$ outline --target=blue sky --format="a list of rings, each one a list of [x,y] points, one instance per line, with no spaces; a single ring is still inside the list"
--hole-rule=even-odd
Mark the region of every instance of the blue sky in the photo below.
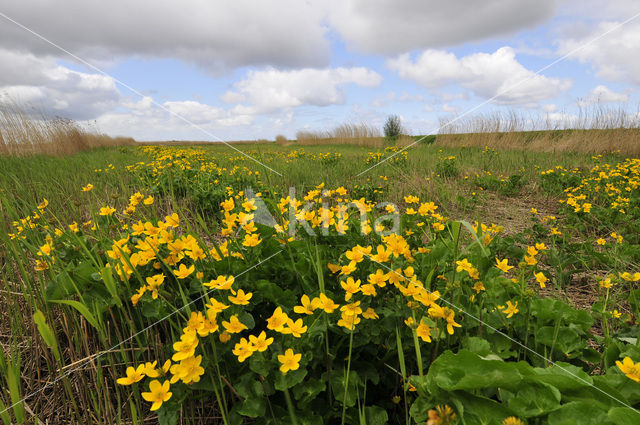
[[[91,123],[107,134],[132,136],[139,140],[234,140],[271,139],[280,133],[292,139],[298,130],[324,131],[344,122],[381,126],[388,115],[398,114],[409,132],[420,135],[437,130],[441,118],[458,117],[481,105],[472,115],[516,113],[534,122],[545,120],[566,127],[582,108],[624,108],[637,113],[640,76],[640,17],[620,26],[622,22],[640,13],[640,6],[627,1],[569,0],[487,0],[480,6],[473,0],[451,2],[427,1],[337,0],[319,1],[267,0],[258,3],[244,0],[228,3],[187,0],[181,3],[143,0],[130,4],[120,0],[104,4],[75,0],[62,0],[53,4],[30,0],[0,4],[0,12],[106,72],[104,76],[0,16],[0,101],[12,101],[34,106],[45,113]],[[537,75],[538,70],[575,49],[572,55]],[[616,29],[594,43],[589,42],[612,28]],[[119,84],[119,80],[144,95],[140,96]]]

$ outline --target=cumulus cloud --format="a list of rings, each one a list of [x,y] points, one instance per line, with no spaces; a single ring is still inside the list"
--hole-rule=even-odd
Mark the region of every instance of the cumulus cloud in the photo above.
[[[586,106],[594,104],[625,102],[629,101],[629,95],[624,93],[618,93],[614,92],[604,85],[598,85],[584,98],[579,100],[578,103],[579,106]]]
[[[347,43],[356,49],[366,53],[387,54],[396,54],[418,49],[448,46],[503,35],[534,26],[552,17],[557,5],[558,0],[541,0],[533,2],[528,0],[488,0],[481,2],[470,0],[445,1],[431,0],[416,1],[412,0],[389,1],[385,0],[338,0],[331,3],[331,8],[328,13],[329,21]]]
[[[575,53],[571,54],[570,58],[591,65],[596,72],[596,76],[611,81],[622,81],[640,84],[640,58],[637,47],[640,43],[640,22],[634,21],[615,29],[621,22],[615,21],[604,21],[594,26],[566,37],[557,41],[559,54],[564,55],[578,49]],[[590,41],[607,31],[611,32],[593,42]]]
[[[382,96],[377,97],[370,102],[370,105],[376,107],[382,107],[387,105],[393,102],[424,102],[425,98],[419,94],[409,94],[408,92],[404,91],[399,94],[394,91],[391,91]]]
[[[121,104],[127,111],[113,111],[105,113],[96,119],[101,130],[111,134],[127,134],[142,140],[156,139],[160,140],[177,139],[210,140],[208,141],[225,140],[233,132],[233,128],[242,128],[254,123],[256,117],[245,113],[237,108],[225,109],[190,100],[182,101],[166,101],[162,103],[157,103],[150,97],[145,97],[137,101],[126,101]]]
[[[39,112],[51,115],[74,119],[83,120],[91,119],[117,106],[121,97],[114,80],[109,77],[99,74],[77,72],[59,64],[51,57],[37,57],[32,54],[3,49],[0,49],[0,93],[7,100],[32,106]]]
[[[176,58],[213,72],[249,65],[269,65],[283,67],[326,66],[330,51],[323,20],[323,6],[295,0],[236,0],[232,2],[212,2],[197,0],[170,1],[154,0],[95,2],[80,0],[43,1],[26,0],[17,2],[5,2],[2,12],[82,58],[111,60],[115,57]],[[15,25],[0,18],[0,47],[28,50],[39,55],[60,54],[58,50]]]
[[[410,54],[404,54],[387,62],[388,67],[396,71],[400,77],[411,80],[429,89],[435,89],[454,84],[471,91],[476,95],[488,99],[496,97],[493,102],[501,104],[536,106],[538,102],[544,99],[554,98],[561,92],[568,90],[572,84],[571,80],[538,75],[522,66],[516,59],[514,50],[510,47],[503,47],[492,53],[476,53],[458,58],[452,53],[440,50],[425,50],[414,61]]]
[[[226,93],[221,97],[223,101],[239,101],[248,104],[244,106],[247,113],[267,113],[286,108],[290,108],[304,105],[323,106],[345,103],[346,99],[343,86],[347,84],[355,84],[362,87],[377,87],[382,81],[382,77],[377,73],[364,67],[340,68],[316,69],[308,68],[289,71],[281,71],[273,68],[257,71],[250,71],[246,78],[236,83],[233,90]]]

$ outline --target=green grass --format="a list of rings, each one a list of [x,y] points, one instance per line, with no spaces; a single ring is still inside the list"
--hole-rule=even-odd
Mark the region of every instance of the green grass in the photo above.
[[[271,208],[294,187],[299,198],[322,183],[327,188],[348,187],[352,197],[391,202],[406,208],[405,196],[416,196],[439,205],[437,212],[456,220],[502,225],[505,229],[490,248],[493,254],[519,261],[528,244],[547,242],[551,253],[542,270],[553,279],[553,292],[541,295],[565,301],[571,329],[551,329],[551,345],[538,344],[534,348],[554,353],[558,332],[586,326],[574,308],[591,308],[598,332],[605,331],[607,340],[593,336],[600,348],[615,347],[604,354],[591,352],[591,370],[611,368],[622,352],[632,352],[623,342],[638,335],[633,319],[639,309],[634,288],[617,289],[601,300],[596,282],[607,274],[639,271],[638,212],[631,207],[626,217],[597,204],[592,215],[574,214],[561,203],[574,176],[585,177],[595,165],[624,161],[622,156],[593,157],[587,154],[455,148],[419,143],[360,175],[375,164],[372,148],[342,145],[280,146],[273,144],[237,144],[240,150],[283,175],[279,175],[224,145],[159,148],[177,160],[156,175],[148,164],[165,165],[143,149],[128,147],[94,150],[63,157],[33,156],[21,158],[0,157],[0,215],[3,227],[0,238],[0,411],[80,364],[84,367],[0,416],[0,422],[37,423],[37,417],[51,423],[112,423],[122,421],[138,424],[151,417],[138,389],[113,385],[128,365],[160,355],[168,342],[178,339],[182,313],[89,364],[83,361],[131,336],[162,311],[132,308],[128,299],[146,276],[133,275],[128,283],[106,281],[97,293],[78,290],[83,281],[95,280],[96,270],[103,272],[104,258],[119,230],[119,223],[96,215],[106,204],[122,211],[137,190],[156,198],[152,206],[138,208],[141,219],[156,220],[178,211],[183,229],[209,243],[220,243],[220,202],[229,197],[228,186],[234,193],[250,188],[260,191]],[[325,285],[327,260],[335,260],[357,240],[320,239],[293,247],[267,272],[294,288]],[[421,352],[416,333],[399,334],[398,327],[406,331],[398,316],[390,339],[379,344],[398,348],[386,366],[400,370],[396,395],[406,396],[410,374],[423,376],[438,353],[438,345]],[[50,203],[40,223],[64,231],[68,247],[57,260],[54,273],[34,272],[36,253],[45,242],[43,232],[23,242],[8,236],[16,231],[13,222],[33,215],[44,198]],[[348,371],[336,385],[339,417],[346,421],[346,397],[353,398],[360,420],[381,410],[364,404],[374,394],[365,387],[362,401],[358,379],[351,380],[351,365],[357,371],[362,362],[351,363],[352,349],[367,345],[352,334],[338,341],[338,349],[346,353]],[[463,225],[453,223],[441,249],[443,273],[456,282],[455,262],[463,253],[476,262],[486,251],[474,251],[472,238],[465,239]],[[231,376],[235,370],[226,363],[212,380],[218,400],[265,391],[243,382],[224,383],[220,375]],[[185,401],[180,412],[181,423],[217,423],[206,413],[212,411],[212,400]],[[276,414],[294,422],[296,413],[288,391],[281,398],[273,394]],[[101,228],[80,238],[67,233],[70,222],[99,221]],[[173,307],[185,305],[191,294],[180,285],[167,302]],[[614,305],[627,315],[630,325],[613,324],[606,312]],[[584,307],[573,289],[580,280],[588,283],[589,306]],[[539,219],[553,214],[565,236],[550,236],[549,226]],[[404,420],[410,414],[408,404],[391,407],[387,393],[385,408]],[[456,350],[486,343],[466,340],[458,346],[447,337],[438,343]],[[329,332],[325,333],[325,363],[342,361],[330,352]],[[532,293],[523,289],[520,307],[528,316]],[[540,368],[544,366],[516,347],[517,356]],[[612,245],[610,232],[625,234],[624,243]],[[484,361],[461,354],[471,366],[485,367]],[[609,238],[606,249],[594,248],[597,237]],[[456,361],[445,357],[441,367],[456,369]],[[508,365],[498,371],[512,377],[519,374]],[[411,412],[412,419],[426,421],[425,412]],[[51,295],[52,288],[67,287],[66,293]],[[616,326],[622,339],[609,342]],[[540,173],[559,167],[563,167],[550,177]],[[636,203],[637,188],[629,189],[629,197]],[[555,306],[543,305],[546,318]],[[89,183],[95,186],[89,193],[80,189]],[[225,416],[235,414],[224,409],[214,411]],[[395,152],[379,150],[385,159]],[[496,258],[487,258],[486,270]],[[236,166],[238,173],[227,175]]]

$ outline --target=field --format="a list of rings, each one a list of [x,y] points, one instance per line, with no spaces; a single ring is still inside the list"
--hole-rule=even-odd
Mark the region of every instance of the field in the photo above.
[[[46,424],[177,424],[470,424],[632,425],[640,422],[640,238],[640,161],[615,152],[602,154],[446,146],[435,141],[407,148],[309,144],[164,145],[107,147],[63,156],[0,156],[0,273],[0,422]]]

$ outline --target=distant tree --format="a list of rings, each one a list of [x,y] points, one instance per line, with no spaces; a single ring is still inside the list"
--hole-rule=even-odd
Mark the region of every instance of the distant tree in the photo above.
[[[399,138],[402,133],[402,127],[400,117],[396,115],[392,115],[388,117],[384,126],[384,130],[385,138],[390,142],[395,142]]]
[[[280,145],[285,145],[288,141],[288,140],[285,136],[280,134],[281,135],[277,135],[275,139],[275,142]]]

